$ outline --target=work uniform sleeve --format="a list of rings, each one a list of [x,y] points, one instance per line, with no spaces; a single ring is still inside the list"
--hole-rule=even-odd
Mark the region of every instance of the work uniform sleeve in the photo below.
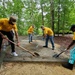
[[[32,26],[28,29],[28,33],[33,33],[33,29]]]
[[[3,25],[4,20],[2,19],[0,19],[0,25]]]
[[[47,35],[47,30],[44,30],[44,35]]]
[[[4,20],[2,19],[0,19],[0,30],[2,30],[2,26],[4,22]]]
[[[75,31],[73,35],[73,40],[75,40]]]
[[[44,27],[44,35],[47,35],[48,34],[48,30],[47,27]]]
[[[18,31],[18,29],[16,25],[16,23],[13,27],[14,31]]]

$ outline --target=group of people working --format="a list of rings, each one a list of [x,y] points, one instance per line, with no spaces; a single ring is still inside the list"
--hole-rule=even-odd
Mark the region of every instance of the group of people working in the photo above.
[[[19,46],[20,45],[18,37],[18,31],[16,23],[16,18],[12,16],[8,19],[9,18],[4,18],[0,19],[0,54],[1,52],[1,48],[3,39],[7,39],[8,41],[8,39],[12,41],[12,42],[10,42],[11,48],[11,54],[14,56],[18,56],[18,55],[15,50],[15,45],[12,43],[13,41],[14,43],[14,38],[13,40],[14,37],[12,29],[14,30],[17,42],[17,46]],[[45,27],[46,26],[41,26],[41,28],[43,32],[43,36],[45,37],[46,41],[45,42],[45,46],[42,47],[48,48],[48,41],[50,40],[52,46],[52,50],[56,49],[55,48],[54,41],[54,34],[51,28]],[[63,64],[62,66],[71,70],[73,69],[73,67],[75,59],[75,47],[71,50],[70,55],[71,55],[69,60],[67,64]],[[32,35],[34,31],[34,27],[35,28],[33,24],[31,27],[30,25],[30,28],[28,30],[29,39],[29,43],[32,42],[32,36],[34,35]],[[67,47],[67,50],[69,50],[69,49],[75,42],[75,25],[71,27],[71,29],[74,33],[73,40],[71,44]]]
[[[48,40],[50,40],[52,45],[52,49],[53,51],[55,46],[54,45],[54,33],[53,32],[50,28],[42,26],[41,27],[42,31],[43,29],[43,37],[46,38],[45,46],[42,47],[48,48]],[[32,42],[32,38],[34,31],[34,25],[30,26],[29,30],[28,28],[29,39],[29,43]]]
[[[10,42],[11,48],[13,50],[11,52],[12,55],[14,55],[14,56],[18,56],[18,54],[15,52],[15,45],[12,42],[14,42],[14,39],[13,39],[14,38],[13,31],[14,30],[15,33],[16,39],[17,40],[17,44],[19,46],[19,40],[18,40],[18,29],[17,29],[17,25],[16,25],[16,18],[12,16],[9,19],[8,18],[2,18],[2,19],[0,19],[0,53],[1,53],[2,40],[3,41],[3,39],[7,39],[7,38],[12,41],[12,42]],[[47,48],[48,47],[48,40],[50,39],[52,45],[52,50],[54,50],[54,40],[53,39],[54,36],[53,36],[53,31],[49,28],[48,27],[41,26],[41,28],[43,30],[44,33],[43,34],[44,37],[46,37],[46,43],[45,43],[45,46],[42,46]],[[29,43],[32,42],[32,34],[34,32],[34,25],[30,26],[30,28],[28,29],[28,35],[29,35]],[[7,35],[5,36],[5,35]],[[7,36],[7,37],[6,37]]]
[[[52,46],[52,50],[54,50],[55,47],[54,42],[54,34],[52,30],[50,30],[52,29],[47,27],[41,26],[41,28],[43,31],[43,36],[45,37],[46,41],[45,42],[45,46],[42,47],[48,48],[48,40],[50,40]],[[71,70],[73,69],[73,67],[75,59],[75,47],[71,49],[70,52],[70,58],[67,64],[62,64],[62,66]],[[68,50],[69,50],[71,46],[75,44],[75,25],[72,25],[71,29],[70,30],[74,32],[73,39],[69,46],[65,49]],[[34,26],[31,26],[28,31],[29,35],[29,43],[32,42],[32,35],[34,28]]]

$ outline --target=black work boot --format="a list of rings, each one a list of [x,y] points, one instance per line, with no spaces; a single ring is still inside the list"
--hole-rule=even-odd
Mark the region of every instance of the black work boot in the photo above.
[[[51,49],[54,50],[54,48]]]
[[[62,64],[62,66],[68,69],[73,70],[73,64],[68,63],[66,64]]]
[[[1,48],[0,50],[0,58],[1,56]]]
[[[42,47],[48,48],[48,46],[44,46]]]

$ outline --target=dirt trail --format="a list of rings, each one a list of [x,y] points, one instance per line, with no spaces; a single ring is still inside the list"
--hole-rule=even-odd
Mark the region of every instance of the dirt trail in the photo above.
[[[1,69],[0,70],[0,75],[75,75],[75,69],[74,69],[71,71],[62,67],[61,64],[62,63],[28,63],[14,62],[13,63],[11,62],[9,63],[4,63]]]
[[[38,63],[30,63],[16,62],[4,62],[0,70],[0,75],[75,75],[75,66],[74,69],[72,71],[64,68],[61,66],[61,63],[40,63],[42,62]],[[68,46],[67,42],[70,43],[71,39],[69,38],[63,38],[62,36],[60,40],[60,37],[56,37],[55,39],[55,43],[59,44],[59,45],[67,47]],[[21,37],[21,39],[25,39],[25,37]],[[65,41],[66,39],[66,43]]]

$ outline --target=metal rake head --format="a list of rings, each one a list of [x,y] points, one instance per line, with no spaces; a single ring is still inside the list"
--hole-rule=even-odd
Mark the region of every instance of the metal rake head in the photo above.
[[[52,57],[56,58],[60,55],[57,54],[54,54]]]

